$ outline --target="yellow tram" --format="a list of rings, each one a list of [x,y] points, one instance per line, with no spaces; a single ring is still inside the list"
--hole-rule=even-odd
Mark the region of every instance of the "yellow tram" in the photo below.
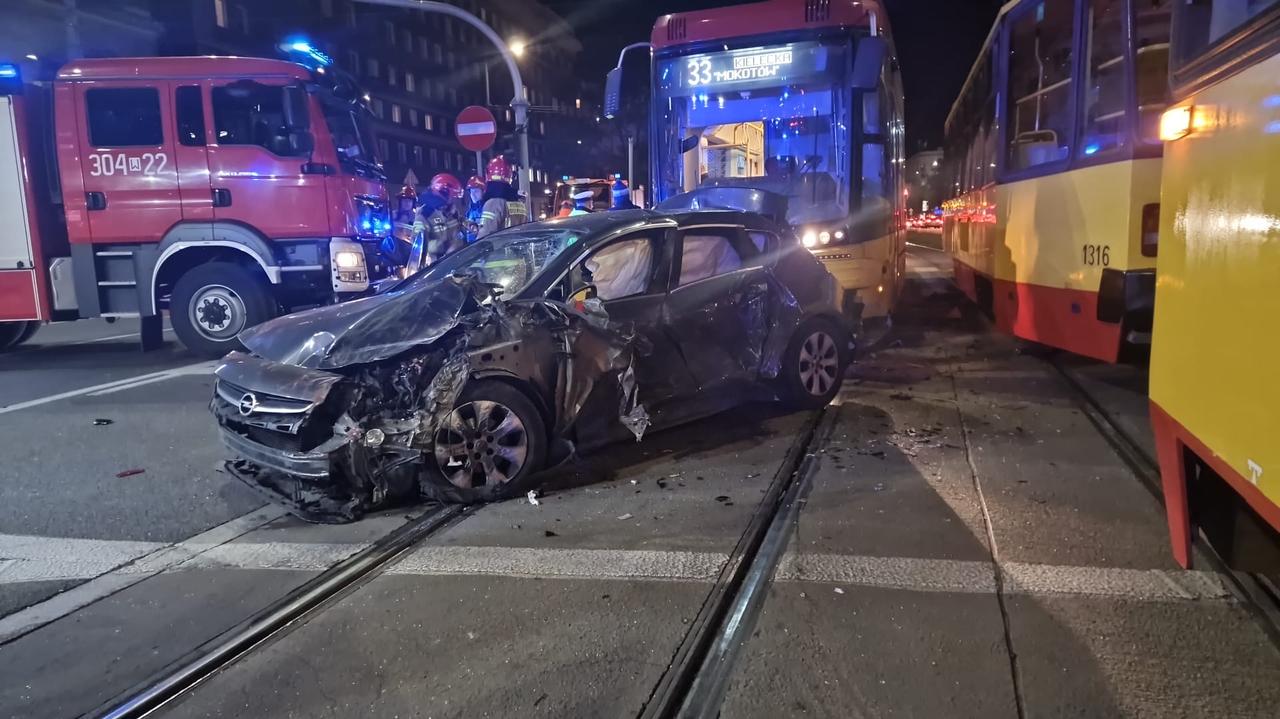
[[[1142,350],[1150,343],[1161,158],[1157,121],[1166,106],[1171,0],[1014,0],[1003,7],[947,121],[945,153],[954,197],[944,204],[944,247],[953,257],[957,285],[1005,331],[1016,336],[1109,362],[1118,361],[1129,346]]]
[[[1280,521],[1280,379],[1276,371],[1280,345],[1280,154],[1280,0],[1197,0],[1177,3],[1173,44],[1173,103],[1160,122],[1166,145],[1161,197],[1155,321],[1150,384],[1151,407],[1174,555],[1183,566],[1189,566],[1192,528],[1201,529],[1218,552],[1235,569],[1275,571]]]

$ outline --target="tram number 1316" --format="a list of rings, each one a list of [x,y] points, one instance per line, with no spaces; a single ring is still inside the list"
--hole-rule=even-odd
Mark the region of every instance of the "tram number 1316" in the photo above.
[[[1085,266],[1109,266],[1110,262],[1109,250],[1109,246],[1100,245],[1087,244],[1083,246],[1083,258]]]

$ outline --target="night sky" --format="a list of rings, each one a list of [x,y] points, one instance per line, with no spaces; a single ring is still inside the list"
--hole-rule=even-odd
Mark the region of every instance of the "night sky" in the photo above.
[[[937,147],[941,146],[943,122],[993,22],[1002,0],[887,0],[891,23],[903,71],[906,95],[908,154],[914,153],[920,146]],[[647,40],[654,20],[662,14],[736,4],[733,0],[543,0],[569,22],[585,46],[577,74],[589,78],[601,78],[616,61],[618,51],[627,43]]]

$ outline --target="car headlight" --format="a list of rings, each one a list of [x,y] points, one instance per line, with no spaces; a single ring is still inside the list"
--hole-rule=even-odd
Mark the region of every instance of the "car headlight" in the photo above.
[[[817,243],[817,234],[811,230],[806,230],[802,236],[802,242],[805,247],[814,247]]]

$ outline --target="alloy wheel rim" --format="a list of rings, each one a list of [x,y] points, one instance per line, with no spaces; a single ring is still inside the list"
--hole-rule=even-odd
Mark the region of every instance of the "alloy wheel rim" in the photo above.
[[[799,372],[801,383],[807,392],[814,396],[822,396],[829,392],[838,380],[839,354],[835,341],[828,333],[818,331],[811,334],[801,344],[799,356]]]
[[[435,434],[434,453],[438,467],[445,478],[453,485],[463,489],[504,484],[519,474],[528,457],[528,431],[516,413],[505,405],[493,401],[477,400],[455,407]]]

